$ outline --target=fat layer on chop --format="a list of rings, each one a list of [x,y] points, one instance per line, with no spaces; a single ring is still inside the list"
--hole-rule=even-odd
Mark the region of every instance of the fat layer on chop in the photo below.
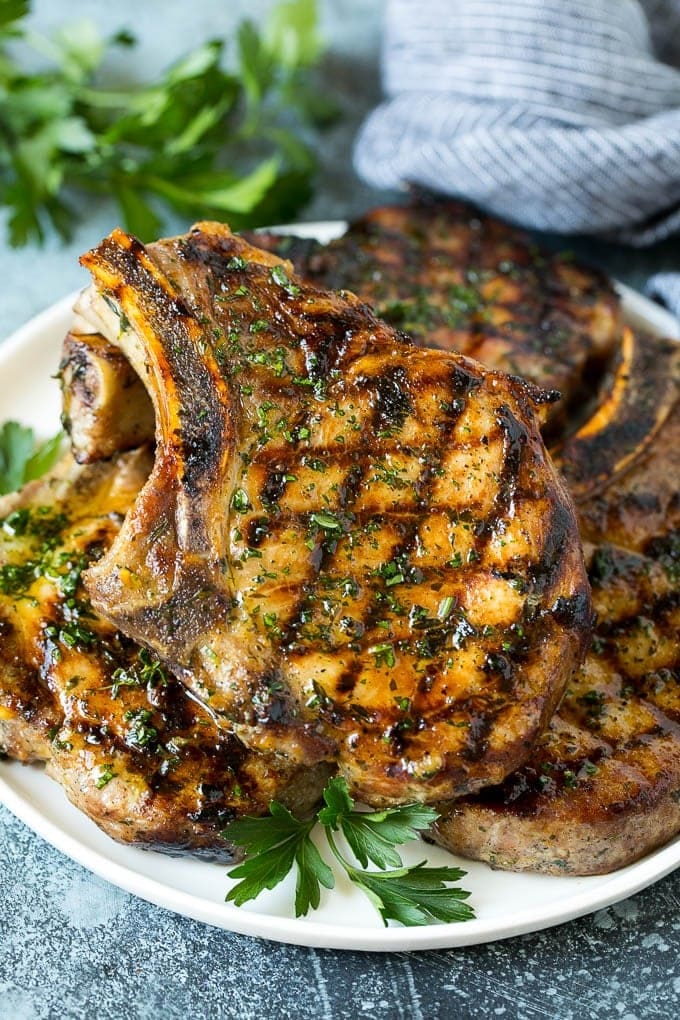
[[[277,756],[252,755],[230,734],[218,728],[207,712],[163,668],[156,657],[127,638],[95,614],[80,579],[84,569],[102,555],[118,531],[121,520],[150,472],[151,460],[147,451],[136,451],[111,461],[80,468],[69,454],[49,476],[0,501],[0,751],[23,762],[46,762],[48,773],[63,786],[70,800],[111,836],[119,841],[174,853],[190,852],[230,859],[235,851],[219,834],[226,823],[239,815],[264,815],[274,797],[303,815],[318,801],[329,770],[324,766],[303,769]]]
[[[436,825],[435,840],[448,849],[511,870],[535,870],[550,873],[602,874],[631,863],[678,834],[680,827],[680,344],[630,334],[594,415],[561,450],[561,464],[575,491],[597,618],[594,639],[583,667],[572,677],[558,712],[527,763],[501,785],[455,803]]]
[[[373,804],[454,797],[500,780],[528,756],[581,656],[590,626],[590,600],[571,504],[542,444],[535,414],[539,391],[452,353],[419,350],[379,320],[351,294],[328,294],[294,278],[291,265],[246,243],[221,225],[205,223],[187,235],[145,247],[118,230],[82,260],[96,281],[81,309],[90,326],[120,348],[148,389],[156,414],[156,455],[152,473],[109,552],[88,571],[86,582],[95,608],[125,633],[147,644],[221,721],[254,750],[279,750],[299,762],[336,761],[355,794]]]

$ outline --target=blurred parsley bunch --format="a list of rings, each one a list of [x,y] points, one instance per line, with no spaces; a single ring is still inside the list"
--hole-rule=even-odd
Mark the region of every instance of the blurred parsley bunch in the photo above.
[[[321,54],[315,0],[286,0],[276,7],[262,31],[249,21],[241,22],[235,35],[236,65],[234,72],[222,68],[224,41],[210,40],[175,63],[155,82],[113,89],[100,84],[100,71],[110,46],[135,46],[135,38],[126,30],[104,41],[89,21],[66,26],[49,39],[35,36],[22,22],[30,11],[30,0],[0,0],[0,205],[9,208],[9,239],[14,247],[43,239],[50,224],[66,239],[75,218],[79,191],[112,195],[118,203],[127,229],[147,242],[162,231],[162,206],[170,206],[186,215],[227,219],[236,228],[289,219],[310,199],[317,164],[310,143],[312,132],[334,121],[337,110],[314,83],[310,75]],[[47,58],[49,66],[35,73],[21,65],[22,55],[35,63],[35,53]]]

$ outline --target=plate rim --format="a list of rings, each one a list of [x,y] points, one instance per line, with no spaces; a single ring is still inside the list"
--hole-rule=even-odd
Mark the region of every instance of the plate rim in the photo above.
[[[592,877],[600,880],[565,900],[551,903],[544,911],[535,906],[499,922],[498,918],[472,920],[472,922],[406,927],[355,927],[244,910],[182,890],[147,876],[131,866],[109,859],[80,835],[70,833],[47,817],[38,806],[11,785],[10,771],[27,767],[15,762],[0,765],[0,803],[49,844],[102,879],[157,906],[228,931],[300,946],[332,949],[386,952],[454,948],[495,941],[548,928],[597,911],[636,893],[680,867],[680,836],[634,863],[609,875]],[[39,312],[0,343],[0,369],[20,352],[30,340],[55,330],[58,322],[69,315],[77,290]],[[680,339],[680,323],[669,312],[634,289],[614,281],[623,301],[625,315],[645,321],[654,331]],[[330,240],[347,228],[344,220],[334,220],[280,225],[264,228],[273,232],[294,232],[301,236]],[[47,783],[53,782],[39,765],[35,769]],[[101,831],[83,814],[82,818],[97,831]]]
[[[501,925],[494,919],[410,927],[385,927],[359,928],[242,910],[229,904],[211,901],[143,875],[131,867],[112,860],[55,824],[13,788],[2,775],[0,770],[0,803],[54,848],[102,879],[159,907],[227,931],[307,947],[377,952],[412,951],[464,947],[536,932],[587,915],[631,896],[664,877],[680,866],[680,837],[636,862],[609,875],[590,877],[602,880],[600,884],[584,889],[552,915],[538,913],[536,908],[514,915]],[[32,768],[48,782],[54,782],[37,766],[24,766],[14,761],[9,769]],[[96,828],[95,823],[83,815],[83,821]]]

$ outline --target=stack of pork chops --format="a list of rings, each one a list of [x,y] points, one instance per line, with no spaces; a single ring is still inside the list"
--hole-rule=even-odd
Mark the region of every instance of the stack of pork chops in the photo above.
[[[94,280],[79,300],[62,361],[64,417],[73,448],[51,475],[0,501],[0,748],[21,761],[43,761],[73,802],[116,839],[167,851],[232,855],[220,832],[234,817],[264,814],[274,798],[301,815],[313,809],[329,776],[340,772],[357,800],[376,806],[426,801],[442,812],[430,838],[452,851],[508,869],[596,875],[635,860],[680,832],[680,344],[631,332],[608,280],[566,258],[538,250],[520,233],[461,204],[420,199],[408,205],[376,209],[328,245],[269,234],[238,237],[221,224],[200,223],[186,235],[145,246],[118,230],[82,259]]]

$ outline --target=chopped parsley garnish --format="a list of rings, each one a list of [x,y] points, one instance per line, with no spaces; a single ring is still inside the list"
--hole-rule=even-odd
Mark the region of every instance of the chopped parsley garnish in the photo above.
[[[375,666],[385,665],[389,668],[393,668],[396,662],[393,644],[389,643],[381,643],[368,647],[368,653],[375,656]]]
[[[95,784],[98,790],[104,788],[115,776],[112,764],[107,764],[100,767],[99,774]]]
[[[139,709],[126,711],[123,718],[131,724],[126,741],[133,746],[150,749],[156,744],[158,737],[158,730],[149,722],[152,718],[152,711],[145,709]]]
[[[263,319],[257,319],[250,323],[249,332],[254,333],[259,333],[267,330],[271,327],[268,321]]]
[[[246,492],[242,489],[237,489],[234,493],[231,504],[233,510],[239,513],[246,513],[250,508],[250,503]]]
[[[154,657],[147,649],[140,649],[137,656],[137,660],[128,666],[115,669],[112,675],[111,694],[113,698],[117,697],[121,687],[133,687],[137,688],[146,687],[153,689],[167,685],[167,675],[159,660]]]
[[[334,516],[329,513],[321,512],[315,512],[310,515],[310,521],[325,530],[340,530],[342,526],[341,522]]]
[[[298,296],[301,289],[290,281],[282,265],[277,265],[272,268],[271,273],[271,277],[273,281],[284,289],[289,296],[294,297]]]

